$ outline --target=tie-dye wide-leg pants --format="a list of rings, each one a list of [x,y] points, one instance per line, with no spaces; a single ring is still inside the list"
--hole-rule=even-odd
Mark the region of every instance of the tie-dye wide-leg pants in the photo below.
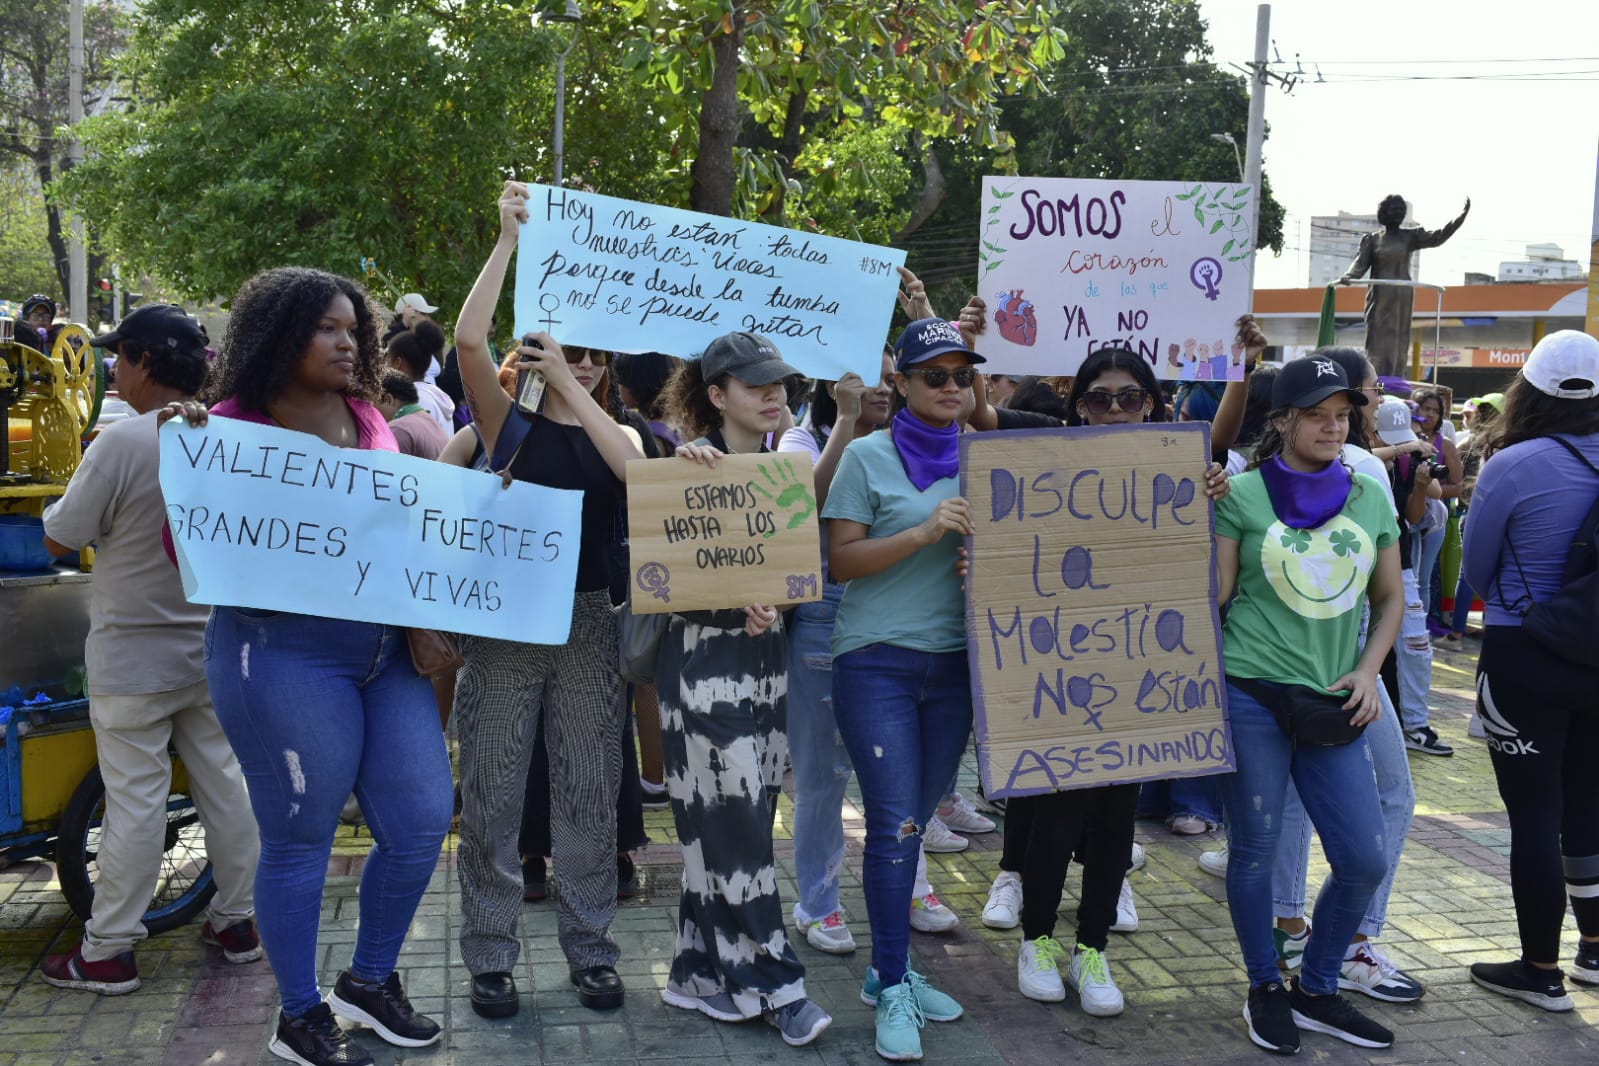
[[[743,612],[717,612],[738,624],[736,629],[699,624],[675,616],[663,638],[657,671],[667,784],[684,859],[678,937],[668,985],[674,992],[695,998],[727,993],[746,1018],[804,998],[804,970],[789,942],[773,857],[772,832],[786,759],[787,642],[780,625],[753,639],[743,631]]]

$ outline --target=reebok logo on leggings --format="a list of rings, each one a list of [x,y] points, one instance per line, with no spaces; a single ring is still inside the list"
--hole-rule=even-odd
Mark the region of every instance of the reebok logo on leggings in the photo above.
[[[1478,712],[1483,721],[1487,735],[1487,745],[1493,750],[1505,755],[1541,754],[1532,742],[1520,738],[1518,729],[1508,723],[1495,706],[1489,686],[1487,673],[1478,675]]]

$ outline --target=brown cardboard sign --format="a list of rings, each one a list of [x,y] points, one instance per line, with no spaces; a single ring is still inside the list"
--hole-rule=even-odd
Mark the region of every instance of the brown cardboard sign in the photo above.
[[[821,599],[820,535],[811,457],[803,452],[726,455],[715,469],[680,458],[630,461],[627,470],[632,609],[639,614],[741,607],[756,604],[779,606]]]
[[[1215,594],[1214,519],[1202,487],[1210,449],[1208,424],[1185,423],[968,434],[961,439],[962,493],[971,503],[975,534],[968,539],[967,624],[980,771],[986,795],[1004,797],[1127,782],[1205,775],[1233,770]]]

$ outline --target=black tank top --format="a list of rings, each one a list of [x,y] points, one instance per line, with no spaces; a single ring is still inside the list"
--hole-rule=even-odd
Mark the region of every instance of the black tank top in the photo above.
[[[622,500],[622,485],[582,427],[566,425],[514,408],[507,419],[521,418],[529,422],[527,436],[511,462],[510,471],[514,479],[554,488],[583,491],[581,539],[576,584],[577,592],[607,590],[610,586],[610,550],[616,538],[618,508]]]

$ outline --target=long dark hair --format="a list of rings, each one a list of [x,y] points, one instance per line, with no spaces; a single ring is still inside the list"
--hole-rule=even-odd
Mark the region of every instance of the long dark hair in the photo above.
[[[1259,441],[1268,425],[1268,417],[1270,412],[1272,387],[1279,368],[1273,365],[1263,365],[1251,372],[1248,380],[1244,413],[1234,448],[1241,453],[1252,447]]]
[[[261,411],[278,396],[291,376],[291,367],[304,355],[330,303],[341,293],[349,298],[355,310],[357,350],[353,378],[346,394],[370,401],[378,396],[384,365],[380,350],[374,313],[366,288],[349,278],[310,268],[285,267],[266,270],[247,281],[233,300],[227,333],[223,342],[207,398],[212,403],[233,397],[247,410]]]
[[[1160,383],[1149,363],[1135,352],[1121,348],[1102,348],[1093,352],[1083,361],[1074,379],[1071,391],[1067,400],[1066,421],[1069,426],[1082,426],[1084,422],[1078,411],[1078,403],[1101,375],[1113,370],[1121,370],[1129,373],[1150,396],[1152,409],[1147,421],[1162,422],[1170,420]]]
[[[1483,431],[1487,438],[1484,454],[1489,456],[1502,449],[1524,441],[1556,435],[1580,436],[1599,433],[1599,398],[1575,399],[1555,397],[1542,392],[1519,373],[1506,389],[1500,413],[1482,430],[1474,431],[1473,440]]]
[[[689,359],[684,361],[667,383],[661,395],[661,405],[669,420],[681,426],[691,438],[702,437],[722,425],[723,413],[711,402],[708,390],[711,384],[724,385],[729,375],[724,375],[715,382],[707,382],[703,376],[701,359]]]
[[[638,409],[647,419],[658,420],[662,419],[662,393],[681,362],[675,357],[661,353],[618,353],[613,357],[610,368],[613,377],[632,394],[638,405]]]

